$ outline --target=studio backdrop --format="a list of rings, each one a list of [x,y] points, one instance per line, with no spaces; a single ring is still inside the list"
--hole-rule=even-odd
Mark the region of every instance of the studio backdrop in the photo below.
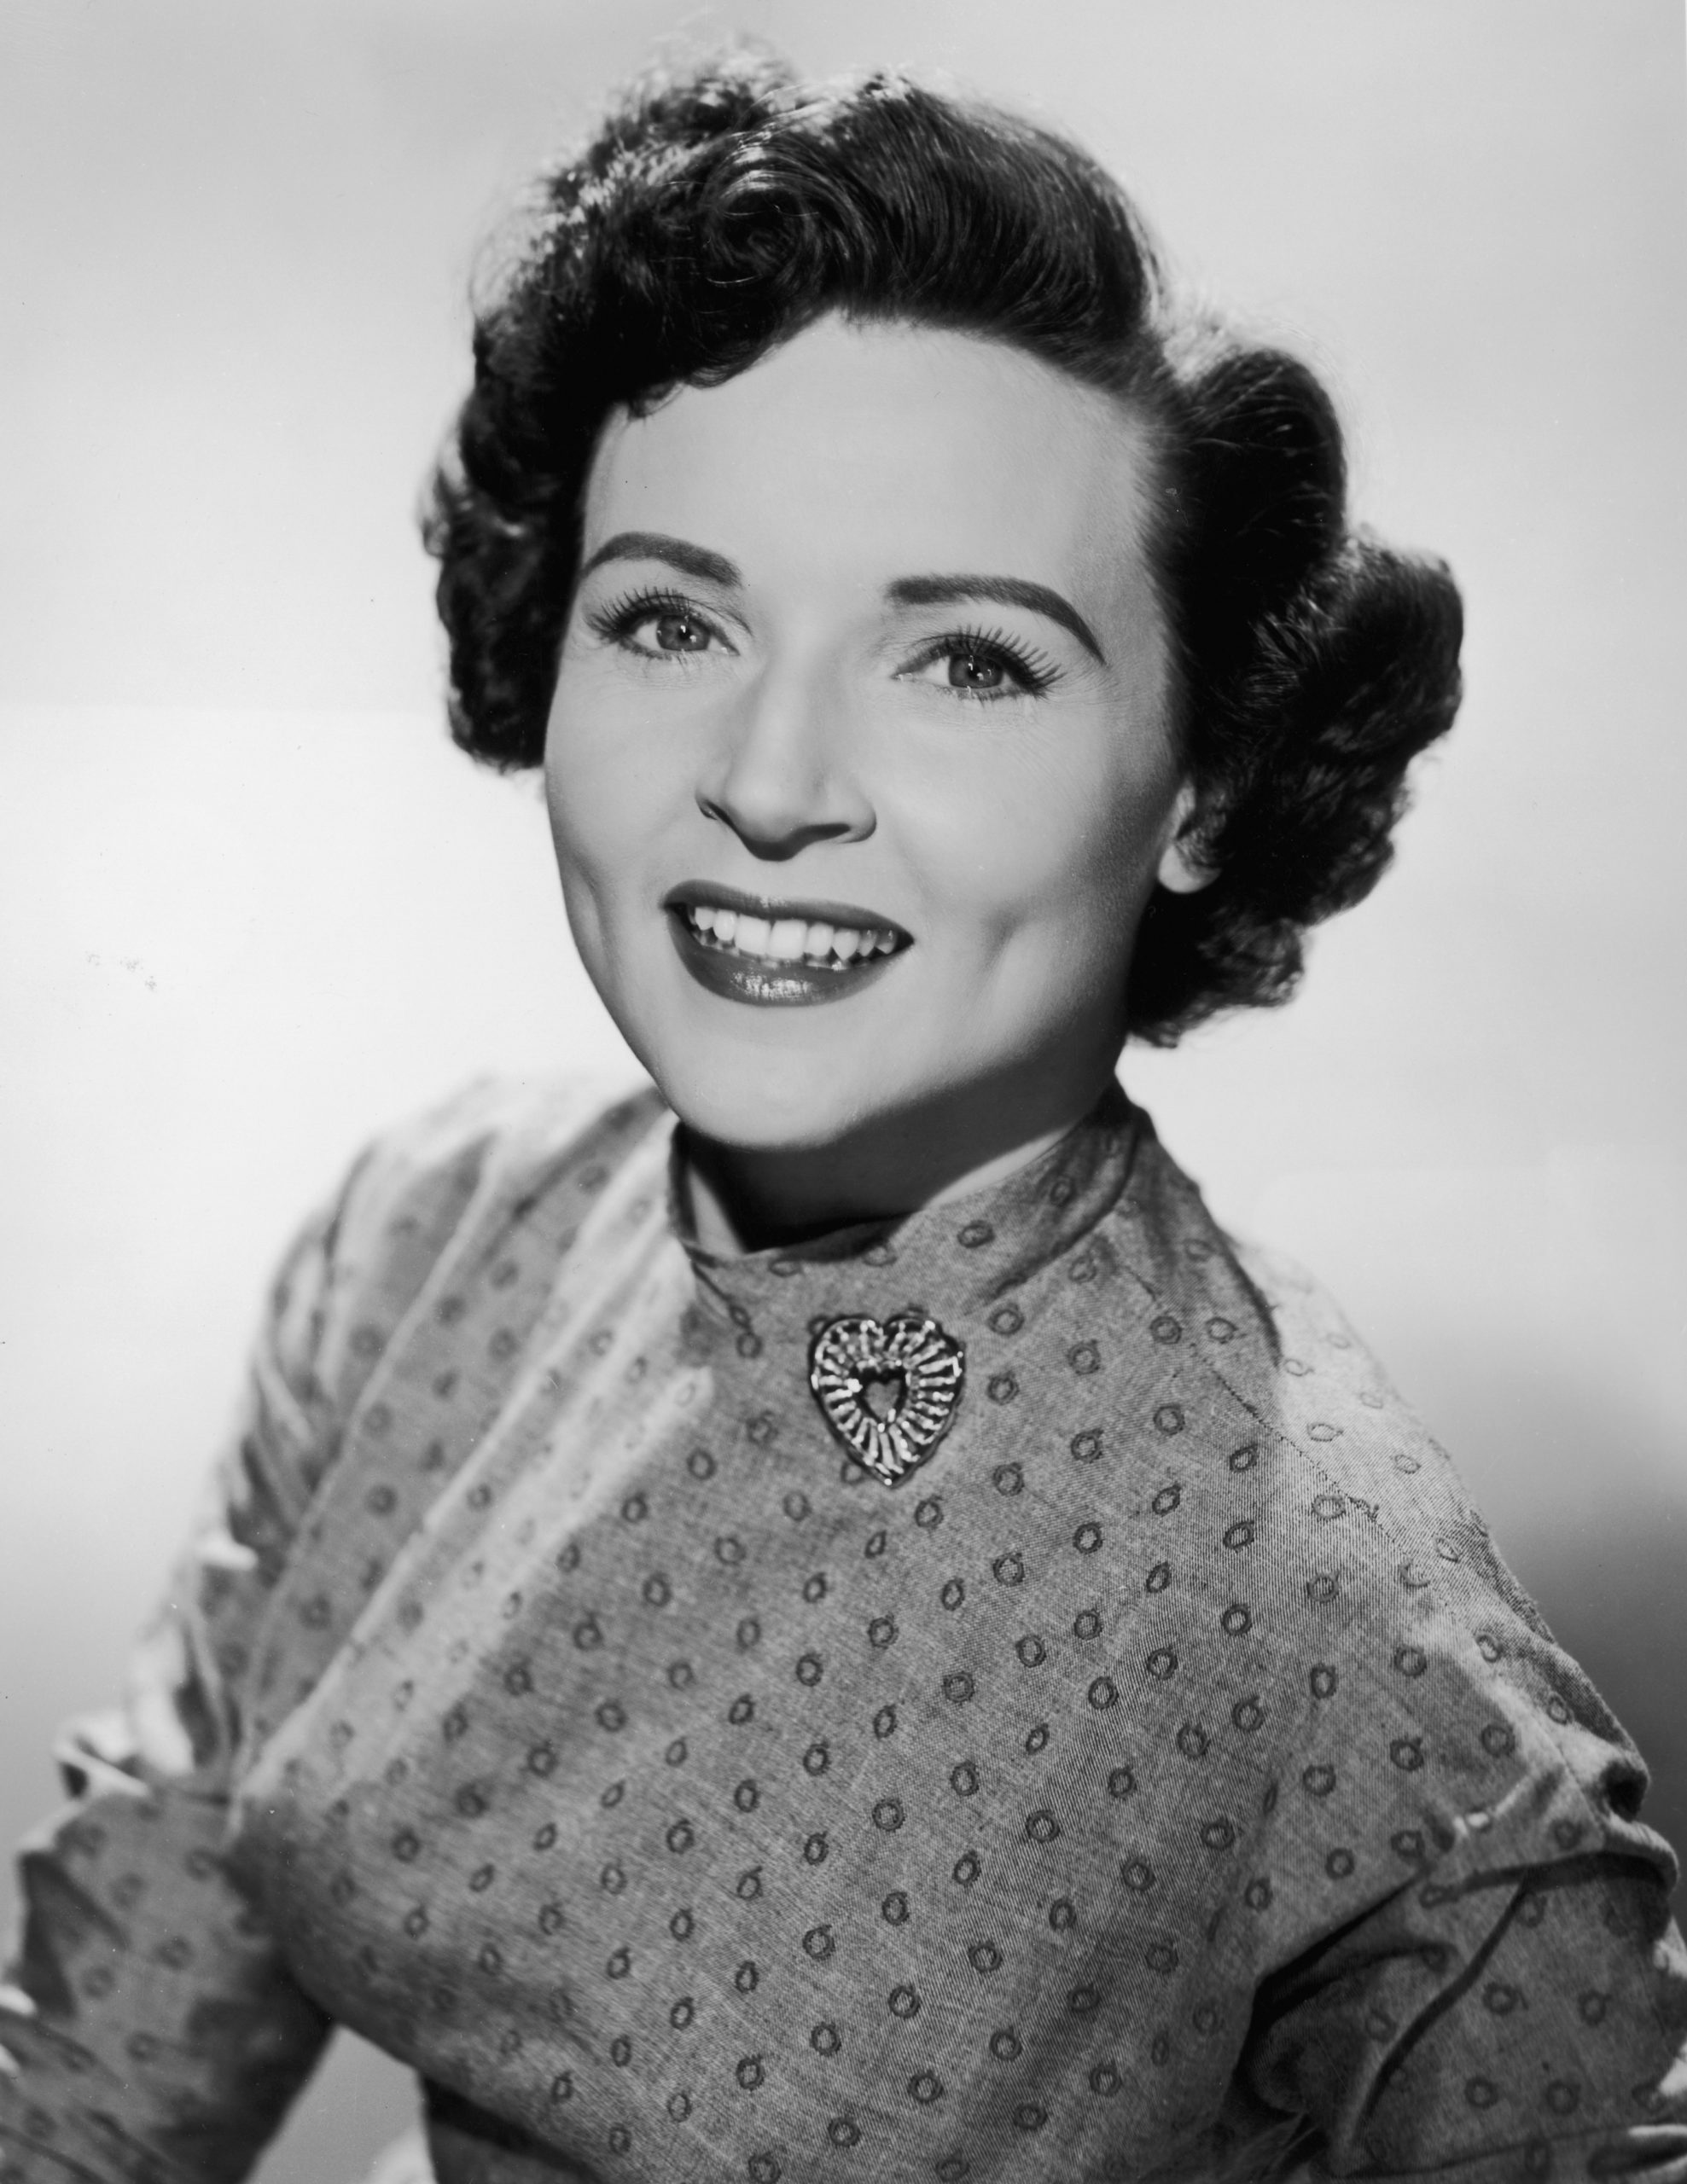
[[[1353,439],[1356,507],[1389,536],[1445,555],[1466,594],[1468,700],[1457,730],[1422,770],[1394,868],[1370,903],[1315,938],[1305,989],[1285,1011],[1216,1025],[1169,1054],[1127,1052],[1122,1075],[1228,1225],[1296,1253],[1328,1283],[1459,1464],[1503,1550],[1649,1756],[1656,1824],[1687,1841],[1687,1044],[1683,1034],[1687,761],[1681,658],[1687,536],[1687,84],[1678,0],[746,0],[733,9],[649,0],[11,0],[0,20],[0,1835],[14,1840],[57,1796],[49,1751],[59,1720],[111,1701],[230,1413],[268,1269],[291,1229],[372,1132],[480,1072],[633,1073],[567,943],[537,791],[479,772],[449,746],[416,495],[467,372],[468,293],[526,175],[665,40],[763,37],[815,72],[867,61],[949,73],[1074,131],[1137,193],[1184,280],[1309,358],[1336,388]],[[408,2108],[397,2073],[347,2042],[269,2160],[265,2184],[352,2178]]]

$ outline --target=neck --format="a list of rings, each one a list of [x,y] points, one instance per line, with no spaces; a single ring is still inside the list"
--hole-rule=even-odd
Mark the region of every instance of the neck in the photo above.
[[[683,1179],[694,1232],[702,1248],[721,1258],[805,1241],[846,1225],[898,1217],[994,1185],[1039,1157],[1080,1121],[1102,1095],[1105,1075],[1050,1111],[1047,1101],[1015,1103],[998,1087],[961,1101],[945,1100],[939,1111],[910,1112],[871,1124],[821,1147],[768,1148],[735,1147],[686,1130],[682,1133]]]

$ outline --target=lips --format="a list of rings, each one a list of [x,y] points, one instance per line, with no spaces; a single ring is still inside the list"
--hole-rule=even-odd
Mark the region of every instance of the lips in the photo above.
[[[842,997],[858,990],[913,942],[904,928],[859,906],[835,903],[756,898],[712,883],[688,882],[672,891],[665,903],[678,950],[688,970],[709,990],[725,997],[763,1006],[801,1006]]]

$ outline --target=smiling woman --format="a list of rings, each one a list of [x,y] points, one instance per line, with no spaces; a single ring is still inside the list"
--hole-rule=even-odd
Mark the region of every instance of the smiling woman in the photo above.
[[[1411,758],[1449,726],[1457,697],[1458,601],[1447,574],[1351,531],[1330,405],[1304,367],[1180,311],[1119,189],[1072,145],[1001,113],[881,76],[821,89],[742,58],[643,86],[545,185],[544,216],[477,329],[476,377],[431,508],[458,741],[498,765],[544,765],[563,892],[583,960],[653,1085],[613,1107],[488,1083],[374,1147],[286,1260],[258,1350],[247,1420],[136,1670],[129,1711],[72,1746],[75,1809],[32,1850],[17,1984],[0,1999],[0,2178],[238,2176],[340,2020],[416,2071],[429,2123],[387,2174],[461,2184],[871,2175],[877,2181],[1269,2177],[1302,2158],[1331,2175],[1687,2175],[1687,1979],[1635,1750],[1504,1567],[1451,1467],[1321,1292],[1220,1231],[1112,1074],[1128,1035],[1166,1043],[1216,1008],[1287,995],[1307,924],[1360,898],[1383,868]]]
[[[684,388],[649,413],[607,427],[585,495],[585,561],[562,643],[545,747],[551,810],[570,917],[588,967],[631,1045],[695,1132],[731,1154],[730,1213],[718,1155],[695,1202],[707,1240],[760,1244],[925,1202],[1042,1151],[1098,1099],[1123,1043],[1131,939],[1151,890],[1201,882],[1181,840],[1194,804],[1172,719],[1169,644],[1145,554],[1151,472],[1142,428],[1114,399],[1019,351],[965,334],[825,317],[722,386]],[[847,996],[852,1008],[793,1016],[793,1007]]]

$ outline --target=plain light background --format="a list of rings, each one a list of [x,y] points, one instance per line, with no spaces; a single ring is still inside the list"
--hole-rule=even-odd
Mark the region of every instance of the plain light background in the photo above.
[[[0,20],[0,1833],[9,1839],[53,1803],[52,1726],[114,1693],[128,1638],[157,1590],[232,1403],[266,1270],[292,1226],[370,1131],[479,1070],[630,1069],[570,950],[533,790],[480,775],[444,741],[429,576],[410,522],[418,484],[467,372],[465,294],[476,253],[529,172],[664,36],[760,32],[817,71],[864,61],[944,68],[1065,122],[1131,183],[1186,276],[1326,371],[1353,429],[1357,506],[1388,534],[1444,552],[1467,592],[1469,700],[1374,900],[1318,938],[1305,993],[1284,1013],[1232,1022],[1123,1072],[1228,1222],[1298,1252],[1333,1288],[1461,1464],[1504,1550],[1653,1759],[1658,1824],[1687,1838],[1687,1176],[1682,637],[1687,555],[1687,84],[1677,0],[761,0],[707,12],[647,0],[15,0]],[[346,2042],[264,2169],[265,2184],[349,2184],[409,2103],[392,2067]]]

